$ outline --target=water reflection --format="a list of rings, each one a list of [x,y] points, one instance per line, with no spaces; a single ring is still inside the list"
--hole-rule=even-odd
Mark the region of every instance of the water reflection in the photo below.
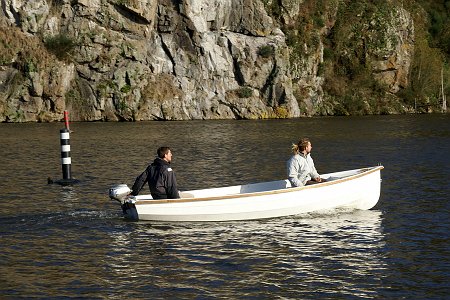
[[[288,291],[297,290],[301,299],[301,291],[314,285],[318,294],[332,296],[338,289],[341,295],[370,297],[376,295],[376,288],[383,277],[383,271],[386,267],[382,251],[385,245],[383,230],[381,224],[383,214],[379,211],[353,211],[319,215],[308,214],[299,217],[247,222],[199,223],[158,223],[150,222],[130,223],[129,231],[111,233],[111,252],[116,254],[108,258],[108,267],[117,275],[127,272],[129,279],[140,278],[141,284],[147,286],[151,283],[156,291],[163,291],[176,286],[179,294],[184,296],[201,295],[217,285],[228,285],[229,289],[223,289],[225,297],[233,297],[236,290],[241,290],[253,297],[272,295],[277,297],[292,296]],[[348,277],[352,277],[352,283],[348,282]]]

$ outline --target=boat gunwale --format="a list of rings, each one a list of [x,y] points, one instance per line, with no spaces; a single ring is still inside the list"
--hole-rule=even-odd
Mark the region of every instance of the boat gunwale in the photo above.
[[[230,199],[270,195],[287,193],[316,188],[332,185],[356,179],[384,169],[384,166],[380,165],[380,166],[357,169],[353,171],[362,171],[359,173],[331,181],[328,181],[316,184],[298,187],[294,187],[265,191],[244,193],[240,194],[232,194],[219,196],[201,197],[197,198],[193,197],[186,198],[170,199],[161,199],[155,200],[151,199],[145,200],[136,200],[134,204],[137,205],[143,205],[162,204],[175,203],[196,202],[203,201],[226,200]],[[333,172],[336,173],[341,173],[339,172]]]

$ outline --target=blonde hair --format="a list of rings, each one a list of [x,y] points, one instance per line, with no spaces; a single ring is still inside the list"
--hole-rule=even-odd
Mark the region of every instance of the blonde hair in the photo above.
[[[300,152],[304,151],[310,142],[309,138],[301,138],[297,144],[292,144],[292,148],[291,148],[293,153],[296,154],[300,153]]]
[[[299,149],[298,145],[293,143],[291,149],[294,154],[298,154],[299,153]]]

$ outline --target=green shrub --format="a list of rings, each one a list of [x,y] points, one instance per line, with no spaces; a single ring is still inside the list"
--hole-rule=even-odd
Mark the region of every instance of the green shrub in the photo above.
[[[126,110],[129,108],[125,100],[122,100],[118,103],[117,108],[120,112],[122,112]]]
[[[28,60],[25,62],[24,69],[26,73],[30,73],[37,72],[37,66],[32,60]]]
[[[318,15],[314,15],[313,19],[314,23],[317,26],[315,27],[321,28],[325,26],[325,22],[322,16]]]
[[[268,58],[273,56],[275,51],[274,52],[274,47],[270,45],[266,45],[258,48],[258,55],[259,55],[264,58]]]
[[[237,90],[237,94],[239,98],[248,98],[252,96],[253,92],[251,88],[249,87],[241,87],[241,88]]]
[[[323,59],[326,60],[332,60],[334,58],[334,54],[332,49],[327,47],[325,47],[323,51]]]
[[[47,50],[54,54],[57,58],[61,60],[65,60],[69,58],[76,45],[76,44],[73,39],[63,34],[59,34],[59,35],[48,37],[45,39],[44,43]]]
[[[23,122],[25,119],[25,115],[23,110],[21,109],[16,109],[18,110],[13,109],[7,112],[7,121],[16,123]]]
[[[127,84],[123,86],[120,90],[122,93],[127,93],[131,90],[131,86],[128,84]]]

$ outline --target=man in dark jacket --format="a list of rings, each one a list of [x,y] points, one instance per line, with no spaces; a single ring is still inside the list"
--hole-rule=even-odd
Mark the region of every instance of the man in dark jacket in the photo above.
[[[133,186],[131,194],[135,196],[138,194],[147,181],[153,198],[154,199],[173,199],[180,198],[177,186],[175,174],[170,165],[172,158],[172,154],[169,147],[160,147],[157,151],[158,156],[151,165],[148,166],[144,172],[137,177]]]

